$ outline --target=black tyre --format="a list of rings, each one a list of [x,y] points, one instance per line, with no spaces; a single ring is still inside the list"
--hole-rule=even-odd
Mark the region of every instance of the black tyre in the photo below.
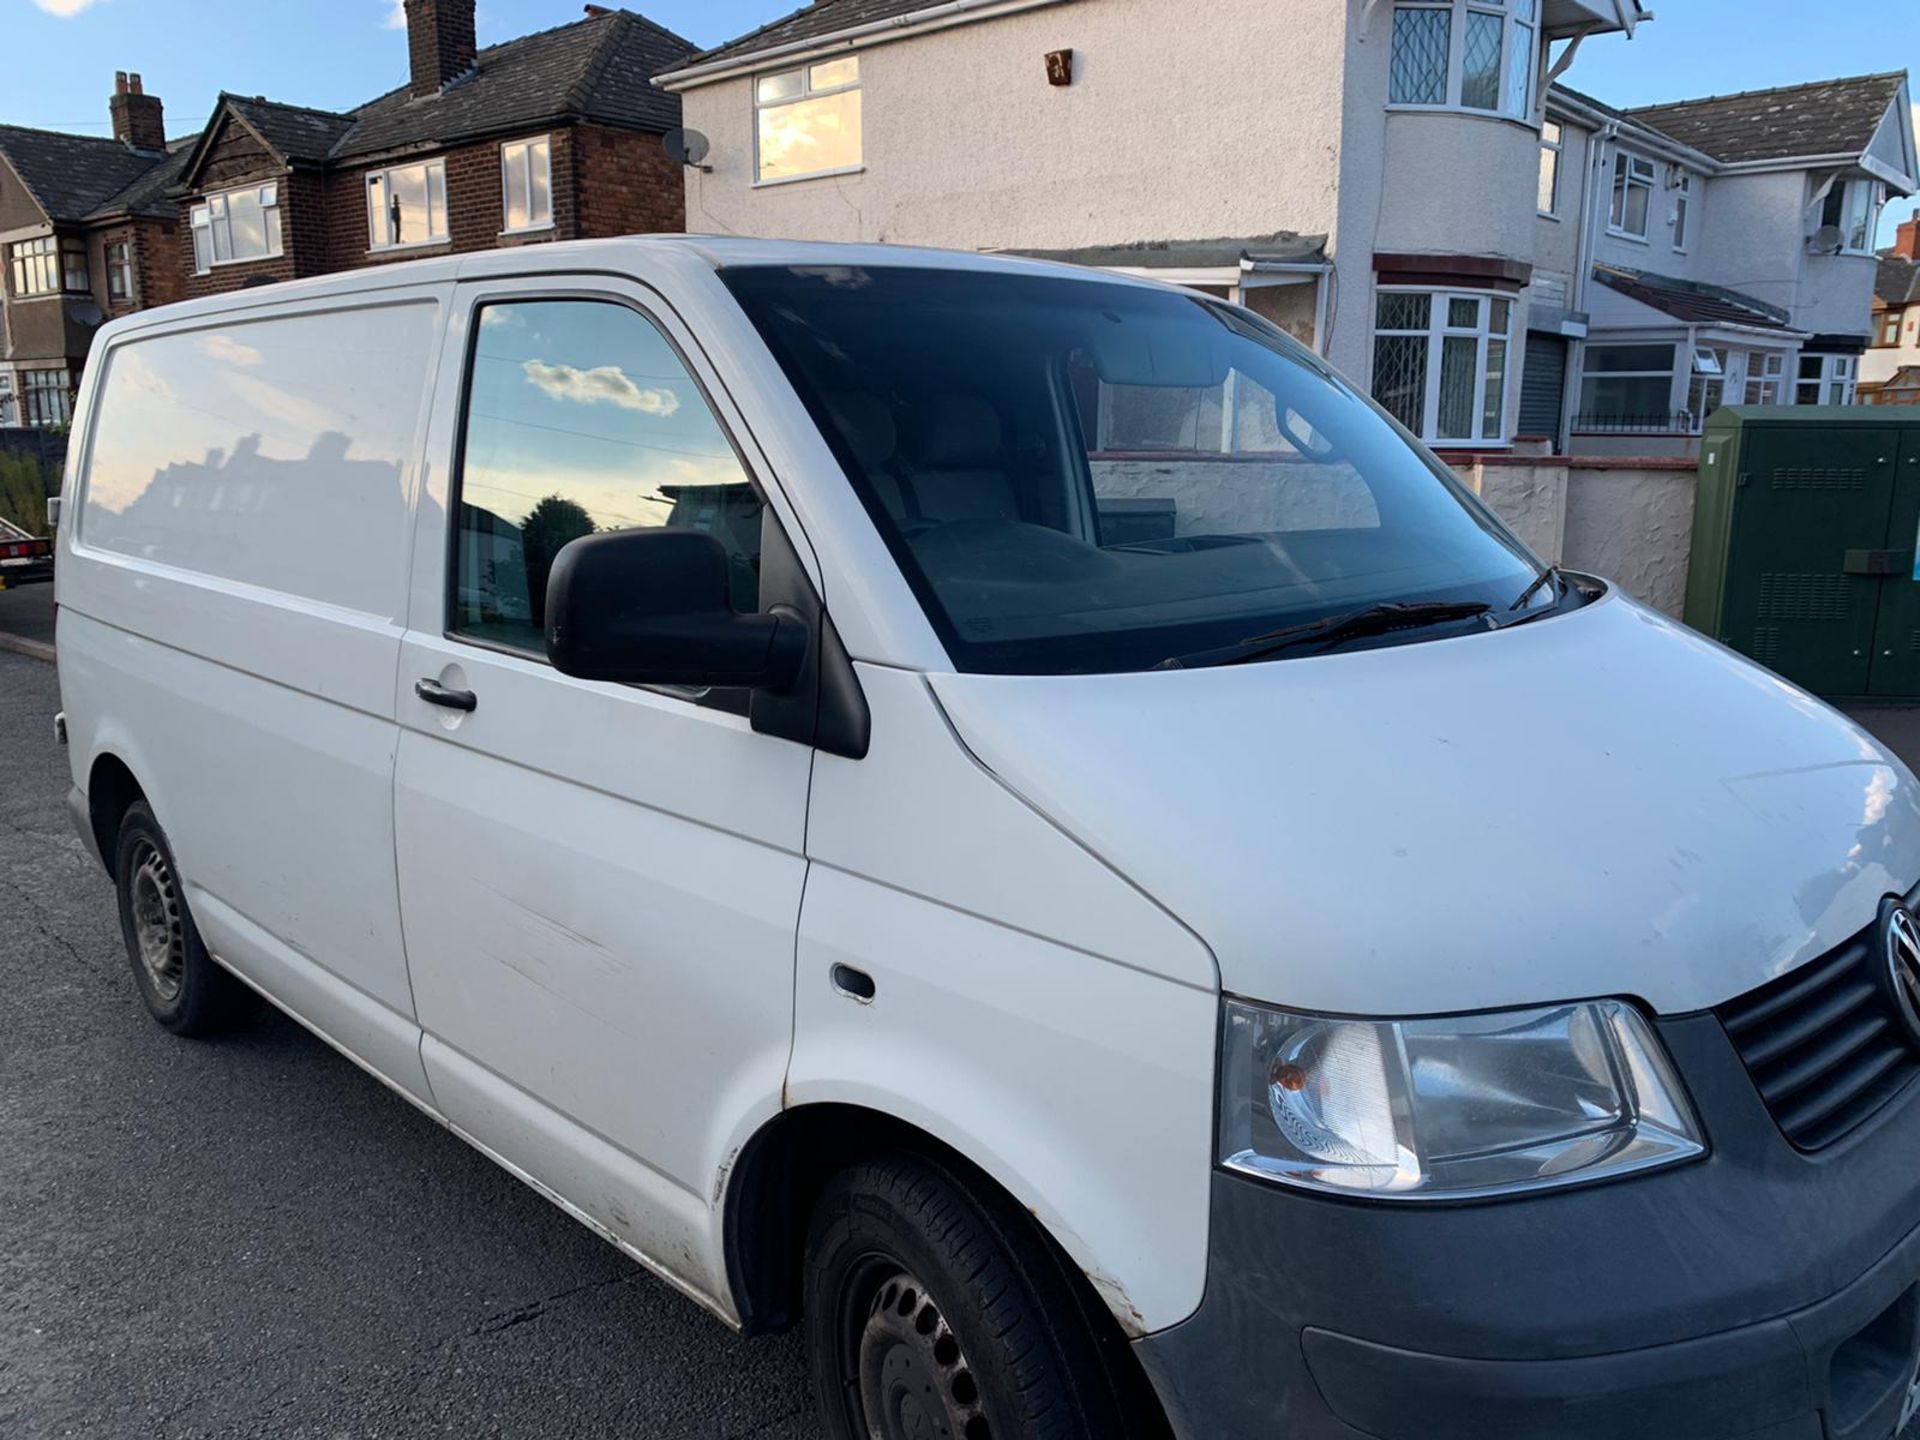
[[[904,1152],[857,1163],[830,1181],[813,1213],[805,1260],[804,1299],[808,1347],[823,1420],[833,1440],[1104,1440],[1165,1435],[1164,1422],[1118,1331],[1065,1261],[1026,1215],[990,1185],[934,1158]]]
[[[131,804],[122,819],[116,849],[115,872],[121,927],[138,990],[151,1014],[165,1028],[181,1036],[207,1036],[229,1028],[253,1013],[253,994],[208,956],[189,912],[168,842],[146,801]]]

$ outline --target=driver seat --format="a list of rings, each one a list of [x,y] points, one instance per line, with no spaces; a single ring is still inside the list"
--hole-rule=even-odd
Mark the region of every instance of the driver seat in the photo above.
[[[911,468],[911,485],[922,519],[942,523],[970,520],[1019,520],[1022,516],[1017,489],[1011,477],[998,466],[1002,448],[1002,424],[997,410],[985,400],[973,395],[954,394],[937,397],[926,414],[917,463]]]

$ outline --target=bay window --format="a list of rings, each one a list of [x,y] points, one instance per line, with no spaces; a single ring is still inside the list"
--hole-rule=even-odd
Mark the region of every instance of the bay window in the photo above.
[[[449,240],[447,211],[445,161],[437,160],[373,171],[366,178],[371,249],[377,251],[439,244]]]
[[[68,370],[63,367],[51,369],[30,369],[22,372],[22,405],[25,425],[47,427],[64,425],[72,419],[72,383]]]
[[[544,136],[536,139],[502,145],[503,201],[503,233],[510,234],[553,228],[553,208],[550,138]]]
[[[1418,436],[1435,444],[1504,444],[1507,439],[1505,421],[1513,302],[1509,297],[1469,292],[1381,289],[1377,300],[1373,393],[1378,402]]]
[[[860,57],[846,56],[759,77],[754,80],[756,183],[763,184],[855,171],[862,167],[863,122]]]
[[[1672,403],[1677,345],[1671,343],[1588,345],[1584,358],[1577,429],[1597,431],[1654,432],[1670,430],[1683,418],[1673,414]]]
[[[1462,108],[1531,121],[1537,104],[1541,54],[1538,25],[1540,0],[1404,0],[1394,6],[1389,101],[1395,105]]]
[[[206,274],[216,265],[243,263],[279,257],[283,252],[283,231],[277,183],[271,183],[210,195],[192,209],[190,218],[194,244],[197,273]]]
[[[1644,240],[1648,235],[1656,168],[1651,160],[1619,150],[1615,155],[1612,199],[1608,231],[1613,234]]]
[[[50,236],[14,243],[10,248],[13,294],[20,298],[54,295],[63,291],[69,294],[87,294],[90,289],[85,242],[76,238],[60,240]]]

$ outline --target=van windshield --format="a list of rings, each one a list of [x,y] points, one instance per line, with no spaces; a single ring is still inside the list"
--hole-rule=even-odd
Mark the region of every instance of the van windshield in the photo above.
[[[1246,310],[1170,289],[1006,271],[904,267],[746,266],[720,272],[826,436],[960,669],[994,673],[1085,673],[1142,669],[1380,605],[1436,602],[1503,613],[1539,576],[1537,563],[1444,468],[1429,463],[1381,413],[1304,348]],[[1396,643],[1460,632],[1460,625],[1373,627],[1366,643]],[[1527,604],[1552,607],[1559,592],[1544,585]],[[1477,394],[1452,398],[1468,406],[1501,403]]]

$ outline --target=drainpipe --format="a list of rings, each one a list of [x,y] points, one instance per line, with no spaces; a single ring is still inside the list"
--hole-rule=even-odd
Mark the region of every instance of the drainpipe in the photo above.
[[[1593,260],[1596,253],[1602,201],[1606,194],[1605,180],[1608,149],[1617,137],[1620,127],[1617,121],[1608,121],[1591,135],[1588,146],[1586,175],[1583,180],[1582,217],[1576,252],[1576,268],[1569,308],[1577,313],[1590,315]],[[1578,381],[1584,367],[1584,354],[1588,341],[1574,340],[1570,347],[1562,416],[1562,431],[1567,437],[1567,450],[1572,451],[1572,423],[1577,413],[1580,388]]]

